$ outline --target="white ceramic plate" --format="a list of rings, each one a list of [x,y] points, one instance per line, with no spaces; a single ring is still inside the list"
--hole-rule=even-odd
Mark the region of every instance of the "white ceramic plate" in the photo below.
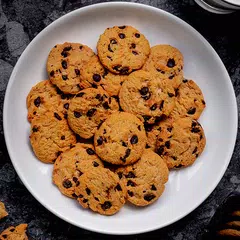
[[[204,201],[219,183],[229,163],[234,147],[237,130],[237,112],[236,101],[232,85],[228,74],[222,62],[217,54],[209,44],[199,33],[186,23],[178,18],[164,11],[151,7],[139,4],[114,2],[89,6],[72,12],[62,17],[47,27],[29,44],[16,65],[10,79],[6,93],[4,105],[4,130],[7,147],[13,164],[22,181],[35,198],[45,207],[59,217],[79,227],[98,232],[112,234],[133,234],[146,232],[166,226],[180,219],[192,211]],[[156,203],[144,208],[138,208],[128,205],[124,206],[120,212],[110,217],[102,216],[81,208],[75,201],[63,196],[51,182],[52,165],[44,164],[37,160],[32,151],[29,142],[29,132],[30,126],[27,120],[26,97],[32,86],[47,77],[45,66],[49,51],[55,44],[67,41],[84,43],[95,49],[99,35],[110,25],[133,25],[148,37],[151,45],[168,43],[178,48],[183,53],[185,60],[185,77],[194,79],[203,91],[207,105],[206,109],[201,117],[200,121],[205,130],[207,141],[206,149],[193,166],[179,171],[172,171],[164,193]]]

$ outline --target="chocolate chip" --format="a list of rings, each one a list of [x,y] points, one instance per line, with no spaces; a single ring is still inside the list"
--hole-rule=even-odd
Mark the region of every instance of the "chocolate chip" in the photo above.
[[[117,65],[112,68],[116,71],[120,71],[120,68],[123,66],[121,65]]]
[[[195,154],[196,153],[198,148],[196,147],[195,147],[192,153],[193,154]]]
[[[197,124],[197,122],[193,121],[192,122],[192,127],[195,127]]]
[[[61,155],[62,151],[58,151],[56,154],[57,157]]]
[[[67,61],[63,60],[61,63],[63,68],[66,69],[67,69]]]
[[[77,198],[78,197],[74,192],[72,195],[73,198]]]
[[[111,208],[112,206],[111,202],[109,201],[105,201],[102,205],[101,203],[101,207],[103,211],[107,211],[106,210]]]
[[[83,48],[82,44],[80,47],[79,45],[79,49],[82,50]]]
[[[2,237],[6,239],[8,236],[7,234],[3,234]]]
[[[99,165],[97,162],[93,161],[93,165],[94,167],[98,167]]]
[[[151,112],[152,111],[156,110],[157,106],[156,102],[155,104],[153,104],[150,108]]]
[[[122,39],[126,38],[125,37],[125,34],[123,33],[119,33],[118,36]]]
[[[136,47],[136,44],[134,43],[132,43],[130,48],[133,49],[137,48]]]
[[[138,136],[137,135],[133,135],[131,139],[130,140],[131,144],[137,144],[138,142]]]
[[[167,63],[167,65],[169,68],[173,68],[175,65],[175,60],[172,58],[170,58]]]
[[[172,93],[169,93],[168,91],[168,95],[169,97],[173,97],[176,96]]]
[[[68,78],[68,76],[66,75],[62,75],[62,78],[65,82]]]
[[[134,51],[131,52],[135,55],[138,55],[138,52]]]
[[[120,157],[120,161],[121,160],[124,162],[126,162],[126,158],[129,157],[130,153],[131,153],[131,149],[128,148],[125,153],[124,157]]]
[[[132,191],[128,190],[127,192],[130,197],[133,197],[134,195]]]
[[[85,189],[85,190],[88,195],[92,194],[91,193],[91,190],[88,188]]]
[[[164,105],[164,101],[163,99],[160,105],[159,109],[162,110]]]
[[[139,33],[135,33],[135,37],[138,38],[140,38],[140,34]]]
[[[202,140],[203,136],[204,135],[200,135],[200,140]]]
[[[34,101],[34,105],[37,107],[39,107],[41,103],[41,101],[40,97],[37,97]]]
[[[153,125],[145,123],[144,126],[146,131],[148,132],[152,131],[153,127]]]
[[[55,112],[54,112],[54,117],[60,121],[61,120],[63,119],[59,116],[59,114]]]
[[[123,173],[121,172],[116,173],[118,174],[119,179],[121,179],[123,175]]]
[[[37,112],[35,111],[34,110],[33,115],[36,115]]]
[[[196,110],[196,108],[190,108],[187,113],[191,115],[195,114]]]
[[[65,59],[68,55],[69,54],[65,51],[62,51],[61,54]]]
[[[177,160],[177,157],[173,156],[172,155],[173,160]]]
[[[83,198],[83,195],[81,194],[77,197],[82,198]]]
[[[164,71],[160,69],[156,69],[157,71],[163,74],[165,74],[165,71]]]
[[[15,230],[15,228],[13,228],[9,230],[11,231],[9,232],[14,232]]]
[[[146,94],[148,95],[143,96],[141,97],[145,100],[149,100],[151,96],[151,93]]]
[[[121,29],[125,29],[127,27],[125,26],[120,26],[117,28]]]
[[[148,201],[149,202],[155,198],[156,196],[155,195],[150,193],[151,194],[147,194],[144,196],[144,200]]]
[[[103,138],[100,136],[97,140],[98,145],[102,145],[103,142]]]
[[[129,67],[124,67],[120,70],[120,74],[124,74],[122,75],[127,74],[128,74],[129,70]]]
[[[73,48],[70,46],[68,46],[64,48],[63,51],[69,51]]]
[[[152,148],[147,144],[146,143],[145,149],[147,149]]]
[[[175,77],[174,73],[172,76],[171,74],[168,78],[171,80]]]
[[[106,57],[109,58],[112,62],[112,58],[109,56]]]
[[[63,184],[63,187],[67,189],[72,187],[72,182],[70,180],[66,179],[67,180],[64,180],[62,184]]]
[[[154,184],[152,184],[151,189],[151,190],[156,191],[157,189]]]
[[[87,203],[88,201],[88,199],[83,199],[83,203]]]
[[[117,189],[115,190],[122,191],[122,189],[120,185],[121,184],[116,184],[118,185],[114,188]]]
[[[65,135],[61,136],[61,140],[65,140],[65,136],[63,136]]]
[[[112,48],[111,50],[111,45],[109,43],[108,47],[108,51],[111,52],[113,52]],[[111,57],[110,58],[111,60]]]
[[[89,110],[88,111],[86,115],[89,117],[92,117],[96,111],[96,110],[97,109],[93,108]]]
[[[165,144],[165,145],[167,148],[168,150],[170,147],[170,141],[166,141]]]
[[[101,101],[103,100],[102,97],[102,95],[100,94],[98,94],[94,97],[97,99]]]
[[[95,153],[95,151],[91,148],[87,148],[86,151],[89,155],[94,155]]]
[[[201,130],[200,129],[195,127],[196,128],[192,128],[191,131],[193,133],[199,133]]]
[[[54,71],[53,69],[50,73],[50,76],[53,77],[54,75]]]
[[[174,167],[174,168],[178,169],[184,167],[182,166],[184,165],[180,164]]]
[[[143,116],[145,122],[149,120],[150,118],[151,120],[151,116],[145,116],[147,115]]]
[[[80,112],[74,111],[74,115],[76,118],[80,118],[82,115]]]
[[[104,109],[107,109],[105,110],[109,109],[110,109],[110,108],[108,104],[108,102],[104,102],[103,105]]]
[[[141,95],[145,95],[149,92],[149,88],[147,87],[142,87],[140,91],[139,89],[139,91]]]
[[[69,103],[65,103],[64,106],[64,107],[67,111],[69,107]]]
[[[80,74],[80,70],[79,69],[75,69],[75,73],[78,77]]]
[[[138,129],[140,132],[141,130],[141,126],[139,124]]]
[[[34,126],[32,129],[32,132],[37,132],[38,130],[38,128]]]
[[[175,89],[175,96],[177,97],[179,94],[179,89],[177,89],[179,88]]]
[[[95,82],[99,82],[101,80],[101,76],[98,74],[93,74],[93,77],[92,77]]]
[[[189,81],[187,79],[182,79],[184,80],[181,82],[186,83]]]
[[[130,186],[135,187],[136,185],[133,181],[129,180],[128,179],[127,186]]]
[[[99,202],[99,199],[96,197],[94,197],[95,200]]]
[[[134,173],[131,171],[126,175],[124,176],[127,178],[135,178],[136,177]]]
[[[81,92],[77,94],[76,97],[81,97],[86,93],[83,92]]]
[[[171,132],[173,128],[174,127],[168,127],[167,130],[169,132]]]
[[[122,142],[122,146],[127,147],[127,145],[123,140]]]
[[[206,104],[204,100],[202,100],[202,103],[205,105]]]
[[[157,153],[160,155],[162,155],[164,151],[164,145],[162,145],[157,149]]]
[[[102,76],[103,78],[107,75],[108,75],[109,72],[108,71],[105,67],[104,70],[104,72]]]

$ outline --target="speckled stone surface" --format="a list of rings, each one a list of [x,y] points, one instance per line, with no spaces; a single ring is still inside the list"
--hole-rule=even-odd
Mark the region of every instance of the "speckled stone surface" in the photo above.
[[[2,122],[2,113],[4,96],[9,77],[18,58],[29,43],[39,32],[53,21],[63,15],[75,9],[102,1],[86,0],[0,0],[0,115],[1,119],[0,130],[0,200],[4,202],[9,213],[8,217],[0,221],[0,233],[8,226],[23,223],[29,223],[28,233],[30,239],[45,240],[114,239],[155,239],[192,240],[201,239],[201,236],[209,222],[216,209],[231,192],[235,191],[240,192],[240,131],[239,131],[234,153],[230,164],[222,180],[212,194],[208,197],[206,201],[190,214],[181,220],[163,229],[145,234],[129,236],[109,236],[90,232],[73,226],[63,221],[52,214],[39,204],[26,189],[19,179],[10,161],[4,140]],[[221,57],[231,77],[237,98],[238,106],[240,108],[240,47],[237,27],[235,28],[225,27],[232,25],[236,26],[240,21],[240,12],[229,15],[217,15],[209,13],[202,9],[192,0],[133,0],[133,2],[139,2],[163,9],[179,17],[187,22],[200,32],[210,43]]]

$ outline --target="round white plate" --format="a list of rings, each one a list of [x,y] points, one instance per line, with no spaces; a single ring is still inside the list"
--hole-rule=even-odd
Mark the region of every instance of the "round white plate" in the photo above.
[[[164,227],[180,219],[192,211],[204,201],[219,183],[229,163],[234,147],[237,130],[237,112],[236,101],[232,85],[228,74],[222,62],[217,54],[207,41],[195,30],[182,20],[164,11],[145,5],[130,3],[120,3],[116,2],[93,5],[76,10],[58,19],[46,28],[29,44],[16,65],[10,78],[5,97],[4,108],[4,130],[7,147],[13,164],[21,180],[32,194],[40,203],[57,216],[79,227],[98,232],[112,234],[132,234],[141,233]],[[183,53],[185,61],[184,71],[185,77],[194,79],[203,91],[207,105],[206,109],[201,117],[200,121],[205,130],[207,140],[207,144],[203,153],[191,167],[178,171],[172,171],[164,193],[156,203],[144,208],[137,208],[130,205],[125,205],[120,212],[113,216],[102,216],[82,208],[73,200],[63,196],[51,182],[52,166],[42,163],[36,159],[29,143],[29,132],[30,126],[27,120],[26,97],[32,86],[42,80],[47,78],[46,69],[46,62],[49,51],[55,44],[67,41],[84,43],[95,49],[99,35],[108,27],[114,25],[132,25],[141,31],[148,39],[151,45],[160,44],[170,44],[178,48]]]

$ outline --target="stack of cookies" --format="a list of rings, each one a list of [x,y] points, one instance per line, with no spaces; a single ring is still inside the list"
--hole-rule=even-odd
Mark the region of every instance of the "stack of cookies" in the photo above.
[[[126,200],[137,206],[145,206],[151,204],[159,198],[163,192],[169,175],[169,169],[190,166],[202,152],[205,146],[206,141],[203,129],[197,121],[205,107],[205,102],[201,90],[193,80],[186,80],[183,76],[183,56],[179,50],[169,45],[158,45],[151,48],[145,36],[136,29],[130,26],[116,26],[108,29],[100,36],[97,46],[98,56],[87,46],[79,43],[70,43],[58,44],[50,51],[47,62],[47,69],[49,80],[45,80],[34,86],[27,97],[28,119],[31,124],[30,141],[34,152],[38,159],[45,163],[54,163],[53,178],[54,183],[64,195],[76,199],[84,207],[105,215],[115,214],[125,204]]]

